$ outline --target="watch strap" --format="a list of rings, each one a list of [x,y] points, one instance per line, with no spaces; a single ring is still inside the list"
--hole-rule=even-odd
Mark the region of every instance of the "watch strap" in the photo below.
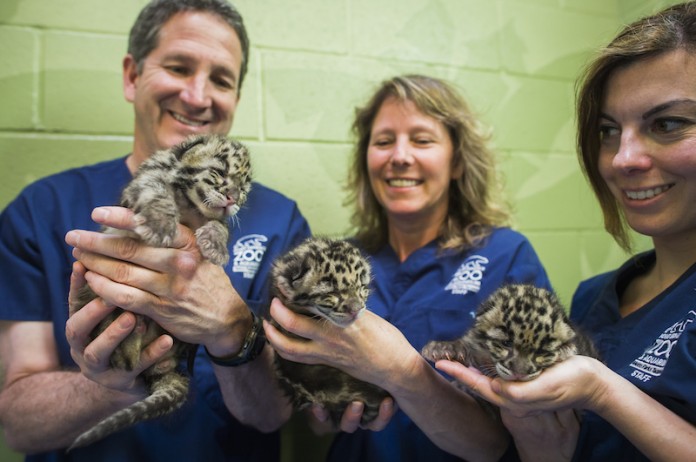
[[[259,356],[266,342],[265,334],[263,327],[262,320],[251,311],[252,319],[252,326],[244,340],[241,350],[236,354],[224,357],[218,357],[211,354],[206,347],[205,350],[207,355],[212,362],[217,365],[227,367],[236,367],[247,363],[253,360]]]

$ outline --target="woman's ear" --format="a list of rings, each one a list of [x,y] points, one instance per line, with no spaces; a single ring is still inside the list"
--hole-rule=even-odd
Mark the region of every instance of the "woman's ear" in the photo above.
[[[460,178],[465,172],[465,167],[464,163],[462,159],[455,159],[453,162],[452,168],[451,177],[452,180],[456,180]]]

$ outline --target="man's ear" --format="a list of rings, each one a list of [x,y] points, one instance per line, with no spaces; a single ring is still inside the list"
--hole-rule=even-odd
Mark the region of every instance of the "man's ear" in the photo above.
[[[127,54],[123,60],[123,87],[124,97],[127,101],[132,102],[134,101],[136,89],[136,82],[138,78],[138,74],[136,61],[131,54]]]

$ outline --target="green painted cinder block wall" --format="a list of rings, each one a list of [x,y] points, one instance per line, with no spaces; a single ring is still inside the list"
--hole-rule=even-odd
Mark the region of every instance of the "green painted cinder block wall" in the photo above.
[[[626,22],[674,2],[641,0],[267,0],[235,0],[249,28],[252,46],[249,72],[231,135],[245,141],[252,149],[256,178],[296,199],[317,234],[344,235],[348,228],[348,213],[343,207],[343,183],[352,142],[349,128],[355,106],[361,104],[381,80],[400,73],[425,73],[449,80],[459,88],[492,131],[509,198],[515,206],[516,227],[530,237],[563,300],[568,303],[578,281],[616,266],[626,257],[604,233],[599,210],[579,170],[574,151],[574,82],[587,58]],[[0,208],[4,208],[30,181],[63,169],[125,155],[130,150],[133,116],[121,92],[121,65],[128,29],[146,0],[3,0],[0,4],[0,182]],[[0,446],[0,460],[19,458]]]

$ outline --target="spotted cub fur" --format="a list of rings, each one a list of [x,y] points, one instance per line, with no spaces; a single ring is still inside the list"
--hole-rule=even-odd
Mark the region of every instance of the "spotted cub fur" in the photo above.
[[[565,310],[553,292],[530,285],[504,285],[496,291],[479,307],[474,324],[461,338],[453,341],[434,341],[426,345],[422,351],[425,358],[431,361],[446,359],[458,361],[466,365],[475,367],[487,375],[515,381],[526,381],[534,379],[544,370],[576,354],[598,357],[590,340],[575,329],[567,318]]]
[[[298,313],[330,322],[340,327],[346,327],[354,321],[364,308],[369,292],[370,266],[367,260],[356,247],[346,241],[323,238],[310,238],[275,261],[272,273],[272,295],[279,298],[288,308]],[[348,405],[355,400],[365,403],[362,423],[368,423],[377,416],[381,401],[388,396],[387,392],[376,386],[356,379],[335,368],[323,365],[308,365],[287,360],[276,354],[275,364],[281,386],[291,399],[296,409],[301,409],[313,404],[320,404],[326,408],[334,425],[338,426],[342,415]]]
[[[229,261],[228,242],[228,218],[234,216],[246,201],[251,188],[251,169],[248,151],[241,143],[218,135],[192,136],[171,149],[156,152],[140,166],[134,177],[124,190],[120,204],[133,210],[138,225],[133,233],[107,228],[102,232],[113,234],[126,234],[153,246],[164,247],[171,245],[176,235],[178,222],[194,229],[198,247],[203,257],[217,265],[224,265]],[[174,344],[166,358],[141,373],[149,394],[146,398],[111,415],[78,437],[70,448],[88,445],[108,435],[141,421],[161,416],[178,409],[185,400],[188,393],[189,379],[175,370],[180,360],[193,353],[194,346],[174,339]],[[153,340],[166,333],[160,326],[147,317],[136,315],[136,327],[111,354],[110,363],[112,367],[129,370],[137,367],[141,353]],[[89,286],[85,286],[74,303],[70,305],[71,315],[96,297]],[[92,340],[103,332],[124,310],[117,308],[91,332]]]

